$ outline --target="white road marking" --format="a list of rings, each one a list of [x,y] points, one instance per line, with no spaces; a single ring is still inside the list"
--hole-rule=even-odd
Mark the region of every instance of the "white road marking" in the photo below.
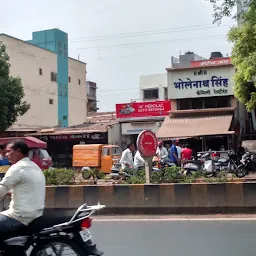
[[[94,218],[93,221],[100,222],[160,222],[175,222],[190,221],[194,221],[198,222],[200,221],[204,222],[211,221],[256,221],[256,217],[249,217],[243,218],[245,217],[238,218],[230,217],[232,218],[219,217],[221,218],[215,217],[217,218],[157,218],[149,219],[151,218],[142,219],[144,218],[139,219],[135,218],[127,219],[115,219],[109,218],[111,219],[103,218]]]

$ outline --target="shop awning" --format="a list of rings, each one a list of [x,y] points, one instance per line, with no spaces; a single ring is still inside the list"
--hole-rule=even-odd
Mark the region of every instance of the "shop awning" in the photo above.
[[[164,140],[174,138],[183,138],[203,136],[220,135],[234,134],[234,131],[229,131],[232,121],[233,115],[222,115],[220,116],[213,116],[191,117],[166,117],[162,125],[156,134],[157,138]]]

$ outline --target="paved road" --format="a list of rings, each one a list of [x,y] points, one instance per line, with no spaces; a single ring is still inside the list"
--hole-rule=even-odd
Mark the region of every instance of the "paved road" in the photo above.
[[[183,256],[187,255],[192,256],[199,256],[203,255],[212,256],[227,256],[256,255],[256,221],[252,220],[216,221],[159,221],[155,220],[153,221],[130,221],[124,222],[120,221],[116,222],[106,221],[102,222],[94,221],[91,229],[95,241],[105,252],[105,256],[128,256],[132,255],[147,256],[155,256],[159,255],[168,256]]]

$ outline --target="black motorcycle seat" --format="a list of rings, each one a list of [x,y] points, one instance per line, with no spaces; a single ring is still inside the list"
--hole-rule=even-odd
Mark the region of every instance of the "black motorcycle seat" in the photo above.
[[[22,244],[23,242],[24,237],[39,233],[41,231],[46,228],[49,228],[55,225],[63,223],[69,221],[72,215],[67,214],[67,212],[62,212],[58,213],[47,213],[31,222],[28,226],[22,227],[22,228],[5,234],[1,234],[1,236],[0,241],[4,241],[4,244],[10,244],[8,245],[14,244],[19,245],[17,244]]]

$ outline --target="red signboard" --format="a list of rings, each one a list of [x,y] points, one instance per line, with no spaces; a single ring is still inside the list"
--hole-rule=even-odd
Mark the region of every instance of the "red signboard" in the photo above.
[[[231,59],[228,57],[224,57],[226,58],[221,58],[205,60],[196,61],[192,61],[190,64],[191,67],[201,67],[216,66],[231,65],[232,63],[231,64]]]
[[[171,105],[170,101],[155,101],[153,102],[135,102],[120,104],[116,104],[116,114],[117,118],[128,118],[139,117],[158,116],[166,116],[170,113],[167,112],[171,110]]]
[[[157,146],[157,139],[154,133],[148,130],[143,130],[139,135],[137,139],[137,147],[139,151],[143,156],[147,157],[151,157],[155,155],[156,154]]]

